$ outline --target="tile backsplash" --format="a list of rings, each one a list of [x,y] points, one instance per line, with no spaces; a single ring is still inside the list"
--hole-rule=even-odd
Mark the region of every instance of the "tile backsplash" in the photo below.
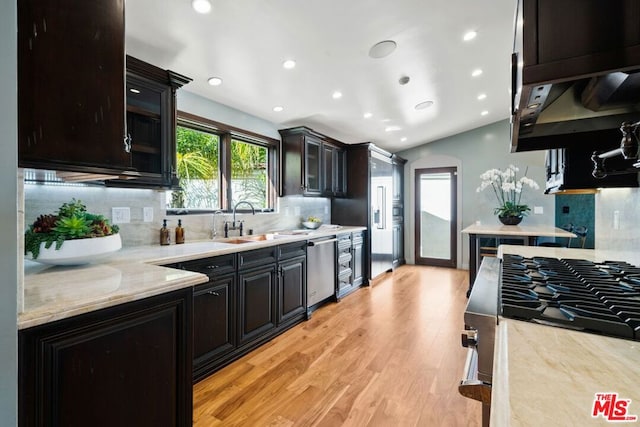
[[[158,244],[162,220],[166,218],[170,229],[174,229],[180,218],[185,229],[185,241],[210,239],[213,235],[213,214],[166,215],[164,191],[133,189],[120,189],[97,186],[67,186],[32,184],[24,184],[24,221],[25,227],[33,223],[39,214],[55,213],[62,203],[67,202],[74,198],[83,202],[89,212],[100,214],[112,220],[112,207],[128,207],[130,212],[130,223],[119,224],[123,246],[128,247]],[[244,220],[245,235],[251,228],[256,234],[269,231],[300,228],[300,220],[311,215],[319,217],[326,223],[331,222],[330,200],[325,198],[307,198],[299,196],[290,196],[277,199],[278,206],[275,213],[237,214],[235,220]],[[215,223],[218,238],[224,236],[223,227],[224,221],[232,221],[232,213],[216,214]],[[143,212],[145,207],[151,207],[153,211],[153,222],[143,222]],[[239,232],[229,231],[230,236]]]

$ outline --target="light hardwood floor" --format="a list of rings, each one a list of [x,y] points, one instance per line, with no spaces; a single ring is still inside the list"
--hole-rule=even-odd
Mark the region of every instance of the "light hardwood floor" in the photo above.
[[[401,267],[371,287],[360,289],[337,303],[331,303],[316,311],[310,320],[297,326],[194,386],[194,426],[438,426],[479,426],[481,419],[481,403],[460,396],[457,391],[467,353],[460,343],[468,280],[467,271],[411,265]]]

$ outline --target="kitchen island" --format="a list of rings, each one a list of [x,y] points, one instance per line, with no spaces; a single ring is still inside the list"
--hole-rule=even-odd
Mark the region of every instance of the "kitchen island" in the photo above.
[[[596,417],[592,417],[597,394],[607,395],[599,405],[615,394],[618,401],[630,398],[625,416],[640,416],[640,346],[640,342],[610,337],[528,322],[504,318],[500,316],[497,325],[492,389],[491,426],[570,426],[609,425],[601,409]],[[536,256],[582,259],[597,261],[612,260],[624,260],[637,265],[640,260],[637,253],[629,253],[559,248],[529,247],[505,245],[500,247],[498,256],[508,253],[527,257]],[[611,415],[622,415],[622,411]]]
[[[523,245],[534,246],[537,242],[537,238],[542,237],[565,238],[573,238],[577,237],[574,233],[555,227],[546,226],[494,225],[473,224],[462,230],[461,234],[469,234],[469,289],[466,296],[469,296],[478,270],[480,266],[481,256],[479,249],[479,238],[505,238],[517,240],[521,240]]]

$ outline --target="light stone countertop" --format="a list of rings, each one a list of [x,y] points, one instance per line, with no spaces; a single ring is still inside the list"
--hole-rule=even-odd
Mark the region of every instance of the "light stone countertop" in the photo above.
[[[628,414],[640,416],[640,342],[610,337],[500,317],[497,327],[493,376],[491,426],[570,426],[611,425],[604,417],[592,418],[592,412],[596,393],[618,393],[618,399],[631,399]],[[575,249],[510,246],[504,245],[499,248],[499,257],[504,253],[513,253],[525,256],[545,256],[563,258],[576,258],[600,261],[607,259],[633,261],[631,253]]]
[[[550,237],[573,238],[578,237],[573,233],[569,232],[561,228],[548,226],[496,225],[473,224],[462,230],[461,233],[466,234],[489,235],[523,236]]]
[[[225,243],[225,238],[214,241],[189,242],[180,245],[158,246],[146,246],[123,249],[113,254],[103,262],[81,266],[47,266],[28,260],[24,260],[24,311],[18,314],[18,329],[23,329],[160,294],[207,282],[209,278],[203,274],[165,267],[161,265],[245,251],[299,241],[332,236],[357,231],[366,230],[366,227],[350,227],[345,226],[338,228],[326,228],[306,234],[298,234],[273,236],[268,240],[237,244]]]

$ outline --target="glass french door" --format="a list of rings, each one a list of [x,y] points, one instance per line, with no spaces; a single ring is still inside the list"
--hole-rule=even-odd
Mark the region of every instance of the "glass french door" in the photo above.
[[[439,168],[417,169],[415,173],[415,264],[455,267],[457,262],[456,256],[457,252],[456,243],[457,230],[456,221],[457,212],[456,208],[457,168],[453,167]]]

